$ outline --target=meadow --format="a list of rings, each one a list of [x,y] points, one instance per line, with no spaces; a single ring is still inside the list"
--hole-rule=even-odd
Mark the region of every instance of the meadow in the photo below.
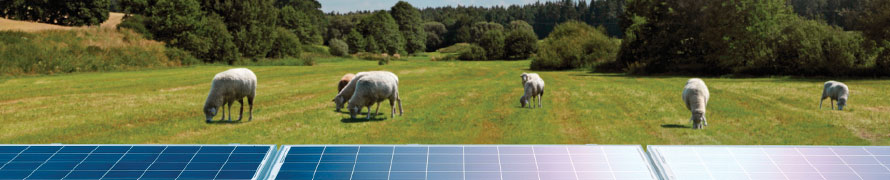
[[[522,93],[519,74],[529,71],[529,61],[442,62],[430,61],[425,57],[412,57],[405,61],[392,61],[389,65],[378,66],[376,61],[336,58],[321,58],[315,66],[244,66],[256,72],[259,81],[253,121],[205,123],[202,108],[214,74],[234,67],[217,65],[119,72],[93,72],[23,77],[2,77],[0,83],[0,143],[187,143],[296,144],[644,144],[705,144],[890,145],[890,80],[835,79],[846,82],[852,91],[845,111],[831,111],[827,99],[822,110],[818,108],[823,82],[828,79],[776,78],[703,78],[712,92],[707,114],[709,126],[702,130],[693,130],[680,96],[687,77],[677,76],[632,76],[574,71],[538,71],[546,82],[543,109],[520,108],[518,100]],[[400,92],[405,114],[391,119],[389,106],[380,107],[381,114],[372,120],[350,119],[348,113],[335,112],[331,100],[336,94],[337,81],[343,74],[371,70],[390,70],[400,77]],[[233,116],[240,106],[235,104]]]

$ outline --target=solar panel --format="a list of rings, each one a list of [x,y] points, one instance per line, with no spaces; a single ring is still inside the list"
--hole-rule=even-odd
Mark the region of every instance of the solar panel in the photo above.
[[[273,145],[69,145],[52,144],[48,145],[0,145],[0,179],[262,179],[265,173],[260,170],[266,169],[275,150]]]
[[[657,179],[653,168],[639,145],[293,145],[282,146],[276,161],[271,169],[269,179],[429,179],[470,180],[481,179],[514,180],[531,179],[535,180],[554,179]]]
[[[754,179],[864,179],[868,180],[875,179],[885,180],[890,179],[890,147],[872,146],[867,147],[853,146],[683,146],[677,145],[667,146],[648,146],[649,153],[663,178],[671,180],[708,179]]]

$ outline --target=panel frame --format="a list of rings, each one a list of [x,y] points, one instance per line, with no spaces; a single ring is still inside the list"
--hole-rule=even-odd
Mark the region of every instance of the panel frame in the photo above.
[[[809,148],[830,148],[834,147],[849,148],[870,148],[879,147],[890,148],[890,146],[848,146],[840,145],[836,146],[824,145],[647,145],[646,148],[648,156],[650,156],[650,161],[657,171],[659,176],[664,180],[671,180],[674,176],[673,171],[669,171],[670,167],[668,167],[665,158],[658,149],[660,147],[712,147],[710,148],[718,147],[741,148],[798,148],[802,147]]]
[[[607,146],[636,147],[637,151],[636,153],[644,160],[651,177],[658,180],[665,180],[657,171],[659,170],[655,167],[651,158],[642,145],[630,144],[617,144],[613,145],[593,144],[300,144],[298,145],[281,145],[272,165],[270,165],[268,175],[265,177],[269,180],[273,180],[276,179],[281,167],[284,163],[285,158],[292,147],[316,147],[320,146],[325,147],[341,147],[364,146],[381,146],[404,147],[440,147],[463,146],[467,147],[472,146],[480,147],[491,146],[509,147],[512,146],[524,147],[533,146]]]
[[[51,144],[0,144],[0,147],[19,146],[59,146],[63,147],[70,146],[146,146],[150,147],[155,146],[222,146],[226,147],[230,146],[234,147],[243,146],[267,146],[271,149],[267,152],[266,152],[263,159],[260,163],[260,165],[256,171],[256,172],[251,180],[262,180],[267,179],[269,169],[271,165],[274,161],[275,156],[278,152],[278,146],[273,144],[68,144],[55,143]]]

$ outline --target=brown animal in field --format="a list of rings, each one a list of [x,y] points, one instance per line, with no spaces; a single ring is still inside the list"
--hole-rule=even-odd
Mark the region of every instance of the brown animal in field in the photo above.
[[[338,93],[342,91],[342,90],[355,76],[355,74],[349,73],[348,73],[341,77],[341,79],[338,84]]]
[[[396,59],[400,59],[401,55],[400,57],[400,54],[393,54],[393,57]]]

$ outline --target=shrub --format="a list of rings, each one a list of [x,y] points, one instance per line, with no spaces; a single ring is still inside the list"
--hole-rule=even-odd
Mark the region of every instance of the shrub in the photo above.
[[[341,40],[337,39],[331,39],[329,42],[330,51],[331,55],[338,56],[344,56],[348,55],[349,49],[347,43]]]
[[[494,60],[503,59],[504,54],[505,50],[504,51],[505,43],[505,36],[502,30],[490,30],[483,34],[481,39],[478,40],[480,46],[485,49],[486,55],[487,60]]]
[[[613,38],[608,37],[603,30],[594,28],[586,24],[579,22],[568,22],[556,26],[553,31],[544,41],[541,45],[537,55],[531,62],[531,69],[536,70],[559,70],[591,67],[596,64],[614,61],[618,51],[618,47],[619,42]]]
[[[347,36],[346,42],[348,46],[349,54],[354,54],[360,51],[365,49],[365,47],[366,43],[364,37],[354,29],[353,28]]]
[[[302,49],[300,41],[298,36],[297,36],[289,30],[281,27],[277,27],[276,30],[277,37],[275,38],[273,43],[272,50],[269,52],[268,57],[275,58],[296,57],[299,57],[300,53]]]
[[[475,45],[471,45],[468,49],[459,53],[458,59],[463,60],[467,60],[471,61],[476,60],[486,60],[486,50],[483,48],[479,46]]]
[[[168,47],[165,51],[165,55],[172,61],[177,61],[181,63],[183,65],[193,65],[201,63],[202,62],[193,56],[187,51],[178,48],[172,47]]]
[[[538,41],[536,34],[532,31],[527,29],[516,29],[511,31],[505,40],[506,58],[512,60],[526,59],[528,58],[537,51],[538,47],[537,41]]]
[[[143,16],[139,15],[131,15],[124,18],[121,23],[117,25],[118,30],[119,29],[124,28],[130,29],[140,34],[144,37],[148,39],[152,39],[152,34],[150,30],[145,26],[145,24],[147,20],[148,19]]]
[[[437,50],[437,52],[444,53],[460,53],[469,50],[473,45],[466,43],[459,43],[446,47],[442,48]]]

